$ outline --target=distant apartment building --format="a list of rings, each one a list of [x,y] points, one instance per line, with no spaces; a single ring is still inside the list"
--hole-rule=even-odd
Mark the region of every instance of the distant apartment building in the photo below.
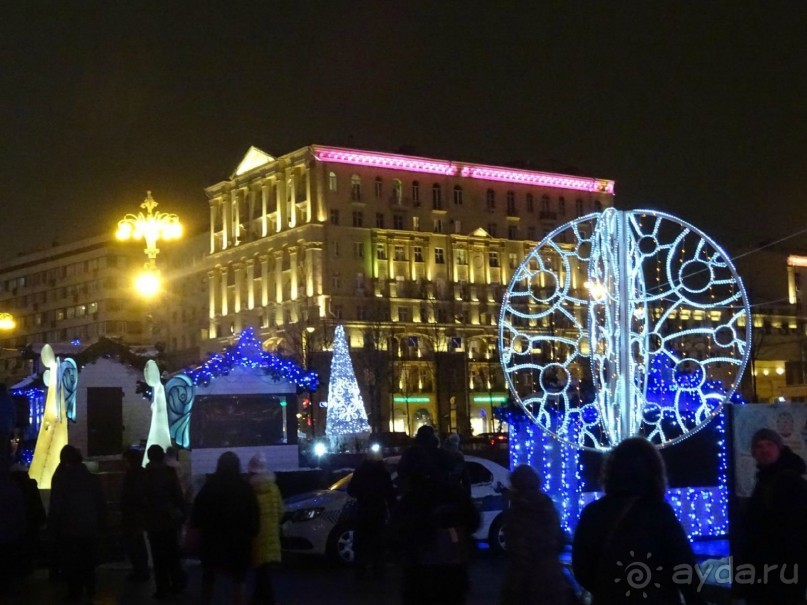
[[[209,338],[221,342],[251,325],[267,347],[298,355],[302,363],[312,363],[327,379],[327,351],[335,324],[345,324],[357,375],[374,428],[412,433],[422,424],[434,424],[442,430],[482,433],[496,430],[491,408],[508,397],[496,350],[498,304],[513,272],[536,242],[566,221],[613,205],[613,181],[461,162],[312,145],[276,158],[252,147],[229,179],[209,187],[210,217],[208,276]],[[313,407],[323,418],[325,409]]]

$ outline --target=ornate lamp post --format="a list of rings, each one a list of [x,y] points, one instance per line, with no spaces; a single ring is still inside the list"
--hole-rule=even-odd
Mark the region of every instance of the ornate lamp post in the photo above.
[[[157,246],[158,240],[172,240],[179,239],[182,235],[182,226],[176,214],[154,211],[158,204],[153,198],[149,190],[147,196],[140,207],[145,209],[146,213],[128,214],[118,222],[116,236],[119,240],[138,239],[145,239],[146,245],[144,251],[148,258],[144,267],[145,271],[137,277],[136,284],[138,291],[147,296],[152,296],[158,292],[160,287],[159,271],[156,265],[156,258],[160,250]]]

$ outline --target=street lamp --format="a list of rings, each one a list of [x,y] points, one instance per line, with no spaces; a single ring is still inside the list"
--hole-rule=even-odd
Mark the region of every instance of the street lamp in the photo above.
[[[12,330],[16,327],[16,323],[13,316],[9,313],[4,312],[0,314],[0,330],[4,331],[8,331]]]
[[[137,277],[135,284],[138,291],[146,297],[153,297],[160,289],[160,282],[159,271],[156,265],[156,257],[160,251],[156,244],[160,240],[172,240],[179,239],[182,235],[182,226],[176,214],[154,211],[158,204],[153,198],[149,190],[147,196],[140,207],[145,209],[146,213],[128,214],[118,222],[118,228],[116,234],[117,239],[124,241],[131,239],[144,239],[146,243],[145,253],[148,259],[144,267],[144,272]]]

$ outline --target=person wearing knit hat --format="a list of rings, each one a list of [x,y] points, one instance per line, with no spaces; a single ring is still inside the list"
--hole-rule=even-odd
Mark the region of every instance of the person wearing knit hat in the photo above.
[[[271,578],[271,566],[280,562],[281,558],[280,529],[280,521],[283,514],[283,504],[280,491],[275,481],[275,475],[268,468],[267,461],[263,453],[257,452],[248,463],[249,482],[256,495],[260,511],[260,525],[258,534],[253,541],[252,562],[255,569],[255,584],[252,602],[258,604],[273,605],[275,601]]]
[[[807,468],[804,461],[787,447],[779,433],[771,428],[761,428],[751,438],[751,452],[757,464],[757,481],[739,526],[742,531],[739,549],[734,559],[743,566],[753,566],[757,578],[765,578],[765,581],[735,587],[736,596],[746,598],[747,602],[755,604],[784,603],[801,603],[807,587],[807,574],[801,573],[807,566],[807,485],[803,476]],[[768,574],[774,568],[776,573]]]

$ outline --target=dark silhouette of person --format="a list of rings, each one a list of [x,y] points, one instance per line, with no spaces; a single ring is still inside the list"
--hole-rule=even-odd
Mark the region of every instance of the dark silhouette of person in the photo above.
[[[530,465],[520,465],[510,474],[509,507],[506,511],[503,524],[508,560],[508,566],[502,590],[501,605],[564,605],[572,602],[575,597],[570,583],[564,573],[559,557],[564,547],[564,538],[558,515],[553,502],[541,489],[541,480],[538,474]]]
[[[10,478],[18,487],[22,495],[25,508],[25,538],[18,553],[22,573],[28,575],[35,567],[41,550],[40,531],[48,519],[42,501],[36,480],[30,478],[26,468],[19,464],[14,464],[10,470]]]
[[[753,565],[755,582],[735,582],[734,596],[744,596],[749,603],[760,604],[792,605],[805,603],[805,592],[807,588],[807,482],[802,476],[806,469],[805,462],[785,445],[780,434],[768,427],[754,432],[751,443],[751,452],[757,463],[757,481],[741,523],[744,539],[738,558],[738,563]],[[770,571],[766,573],[766,565]]]
[[[7,471],[12,461],[11,456],[12,447],[11,443],[17,423],[16,408],[5,383],[0,383],[0,464]]]
[[[128,577],[129,581],[144,582],[150,580],[148,553],[145,537],[145,514],[146,510],[145,489],[145,471],[142,467],[142,451],[134,449],[129,449],[122,454],[126,469],[123,480],[120,498],[121,526],[125,551],[128,558],[132,565],[132,570]]]
[[[666,473],[663,461],[657,449],[643,437],[634,437],[623,441],[613,449],[604,462],[602,480],[605,496],[584,508],[574,535],[572,559],[575,578],[592,596],[592,605],[646,602],[656,605],[680,605],[682,595],[687,605],[707,605],[698,591],[700,576],[689,541],[671,506],[665,501]],[[682,570],[684,565],[692,573],[673,576],[675,569]],[[642,577],[638,580],[630,571],[641,566]]]
[[[416,473],[425,477],[440,477],[447,480],[450,469],[449,454],[444,450],[439,448],[440,443],[435,433],[434,428],[428,425],[422,425],[417,431],[412,444],[403,452],[398,465],[398,479],[401,490],[404,494],[410,489],[411,476]]]
[[[403,564],[402,596],[404,605],[426,604],[443,605],[463,605],[469,585],[467,570],[473,534],[480,522],[479,513],[463,487],[458,483],[449,479],[450,466],[447,457],[433,453],[443,453],[433,439],[432,445],[423,445],[425,450],[410,461],[420,460],[421,464],[410,464],[407,470],[407,488],[394,510],[391,523],[391,536],[402,550]]]
[[[106,501],[98,478],[90,472],[83,463],[80,451],[71,445],[65,445],[60,452],[60,472],[54,474],[52,481],[48,522],[49,529],[54,538],[60,558],[60,567],[68,586],[67,599],[75,601],[81,599],[83,593],[91,600],[95,597],[96,587],[95,569],[97,564],[98,541],[106,524]]]
[[[379,452],[369,454],[354,472],[348,487],[348,494],[356,499],[356,509],[353,545],[355,556],[356,575],[361,579],[371,567],[374,577],[379,578],[383,577],[385,569],[385,553],[384,530],[390,514],[396,502],[395,490],[390,475]]]
[[[15,602],[22,602],[17,598],[17,581],[23,570],[19,558],[19,554],[24,545],[26,537],[26,515],[24,497],[18,485],[11,477],[7,466],[0,464],[0,597],[15,597]]]
[[[442,447],[446,452],[449,460],[449,479],[458,483],[465,489],[470,497],[471,492],[471,480],[465,462],[464,454],[460,450],[460,436],[456,433],[451,433],[443,440]]]
[[[151,551],[156,590],[153,596],[157,599],[165,599],[184,590],[187,582],[187,578],[180,561],[179,542],[179,531],[185,517],[185,504],[179,480],[175,471],[164,463],[165,453],[160,445],[153,445],[148,448],[147,454],[149,461],[145,468],[143,480],[144,520]]]
[[[194,501],[191,519],[191,524],[200,531],[200,555],[203,571],[203,598],[205,603],[211,603],[217,573],[225,573],[233,577],[233,603],[242,603],[244,598],[246,574],[251,561],[253,539],[259,533],[260,513],[257,498],[250,484],[242,478],[240,460],[234,452],[228,451],[223,453],[218,459],[216,471],[200,489]]]

